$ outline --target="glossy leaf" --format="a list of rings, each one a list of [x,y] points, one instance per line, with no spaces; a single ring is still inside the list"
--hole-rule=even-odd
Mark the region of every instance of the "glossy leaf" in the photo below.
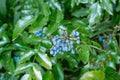
[[[76,17],[80,17],[87,16],[87,14],[88,10],[83,8],[84,9],[75,10],[77,11],[72,12],[72,15]]]
[[[33,69],[33,76],[32,76],[34,80],[42,80],[42,75],[39,69],[37,69],[34,65],[32,69]]]
[[[4,32],[8,25],[9,24],[3,24],[0,28],[0,36],[1,36],[3,32]]]
[[[102,8],[104,8],[111,16],[113,13],[112,5],[110,1],[111,0],[100,0]]]
[[[116,38],[115,37],[110,40],[109,41],[110,46],[113,52],[119,53],[118,52],[118,44]],[[115,46],[115,47],[114,48],[114,46]]]
[[[48,21],[48,16],[40,15],[35,23],[33,23],[33,24],[30,28],[30,32],[36,32],[41,29],[42,29],[42,27],[46,25]]]
[[[100,7],[99,3],[95,3],[91,5],[89,13],[89,24],[92,25],[99,21],[101,16],[101,5]]]
[[[45,72],[43,76],[43,80],[53,80],[53,73],[50,71],[46,71],[48,72]]]
[[[64,80],[64,75],[63,70],[60,64],[55,64],[53,68],[54,74],[54,78],[57,80]]]
[[[82,62],[85,64],[89,61],[89,57],[90,55],[88,47],[85,45],[83,46],[82,44],[82,48],[79,52],[79,55]]]
[[[50,11],[48,6],[46,5],[48,4],[45,4],[44,0],[38,0],[39,6],[40,7],[42,12],[44,15],[45,17],[46,15],[46,17],[50,15]]]
[[[54,16],[52,22],[51,22],[49,26],[48,24],[48,28],[46,32],[48,36],[49,35],[53,33],[53,32],[57,30],[57,29],[60,24],[61,20],[63,20],[63,13],[61,11],[57,10],[54,14]]]
[[[92,41],[93,44],[96,48],[101,49],[102,48],[100,44],[94,41]]]
[[[10,42],[10,41],[7,34],[5,33],[3,33],[1,37],[3,39],[1,40],[0,41],[0,46],[6,45],[5,44]]]
[[[37,52],[36,59],[39,64],[47,69],[52,69],[52,64],[47,54],[42,54],[44,53]]]
[[[105,73],[103,71],[97,70],[95,71],[89,71],[84,74],[80,79],[81,80],[105,80]]]
[[[30,15],[28,16],[26,16],[19,20],[16,24],[13,32],[13,37],[12,35],[13,39],[14,40],[20,35],[23,30],[24,32],[24,29],[33,23],[36,19],[34,16]]]
[[[53,45],[52,44],[49,40],[45,39],[44,38],[41,42],[41,45],[47,48],[49,48]]]
[[[27,36],[29,35],[25,33],[24,32],[21,36],[24,42],[24,43],[28,44],[32,44],[35,45],[41,42],[42,40],[43,39],[34,35],[31,35]]]
[[[26,61],[30,59],[31,57],[32,56],[36,53],[32,50],[29,51],[24,53],[24,54],[20,59],[20,61],[21,63]]]
[[[25,76],[24,74],[20,80],[32,80],[30,78],[30,74],[25,74]]]
[[[22,73],[26,71],[32,67],[34,65],[31,63],[22,63],[24,64],[19,64],[16,68],[16,70],[14,72],[15,75],[18,74]]]

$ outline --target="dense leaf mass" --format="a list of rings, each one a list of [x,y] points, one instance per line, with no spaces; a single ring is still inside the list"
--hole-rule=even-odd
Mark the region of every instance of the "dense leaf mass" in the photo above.
[[[120,80],[120,0],[0,0],[0,80]]]

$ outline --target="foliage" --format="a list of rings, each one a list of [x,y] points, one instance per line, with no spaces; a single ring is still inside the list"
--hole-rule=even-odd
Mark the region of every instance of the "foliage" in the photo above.
[[[0,0],[0,80],[119,80],[120,78],[120,14],[120,0]]]

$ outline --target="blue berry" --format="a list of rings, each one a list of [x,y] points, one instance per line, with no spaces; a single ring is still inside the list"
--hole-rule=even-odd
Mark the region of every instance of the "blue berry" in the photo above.
[[[102,42],[104,38],[101,36],[100,37],[99,35],[98,40]]]
[[[33,34],[37,35],[35,36],[44,37],[45,39],[46,36],[47,35],[43,33],[43,29],[41,29]]]
[[[109,38],[112,38],[112,34],[109,34]]]
[[[70,41],[67,39],[66,42],[67,43]]]
[[[18,56],[14,56],[13,59],[15,62],[19,61],[20,59],[20,57]]]
[[[65,34],[65,31],[60,29],[59,30],[59,34],[61,35]]]
[[[70,42],[71,46],[73,43],[73,41],[71,39]]]
[[[72,36],[75,37],[79,36],[79,32],[75,30],[72,31]]]
[[[79,36],[79,32],[76,31],[76,36]]]
[[[80,44],[80,39],[79,39],[75,42],[78,44]]]
[[[72,35],[74,38],[75,36],[75,30],[73,30]]]
[[[43,34],[40,36],[45,37],[46,37],[46,34]]]
[[[50,54],[53,55],[54,53],[53,49],[51,47],[50,52]]]

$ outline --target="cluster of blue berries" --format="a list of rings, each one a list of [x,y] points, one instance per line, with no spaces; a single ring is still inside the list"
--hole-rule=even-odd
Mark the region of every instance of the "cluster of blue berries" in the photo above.
[[[107,50],[111,49],[110,48],[110,44],[109,46],[108,40],[107,42],[106,40],[103,36],[99,36],[98,39],[102,44],[104,49]],[[109,34],[108,38],[112,38],[112,34]]]
[[[103,43],[105,42],[105,38],[102,37],[104,36],[100,36],[99,35],[98,40]]]
[[[43,33],[43,29],[41,29],[33,34],[36,34],[34,35],[45,38],[46,36],[47,35]]]
[[[65,32],[67,31],[61,30],[62,35],[57,35],[52,38],[53,47],[50,49],[50,54],[54,56],[58,53],[64,52],[65,50],[65,52],[70,51],[72,51],[70,52],[74,54],[76,51],[74,47],[74,43],[80,44],[80,41],[79,32],[75,30],[74,29],[70,35],[67,34],[69,33]]]

